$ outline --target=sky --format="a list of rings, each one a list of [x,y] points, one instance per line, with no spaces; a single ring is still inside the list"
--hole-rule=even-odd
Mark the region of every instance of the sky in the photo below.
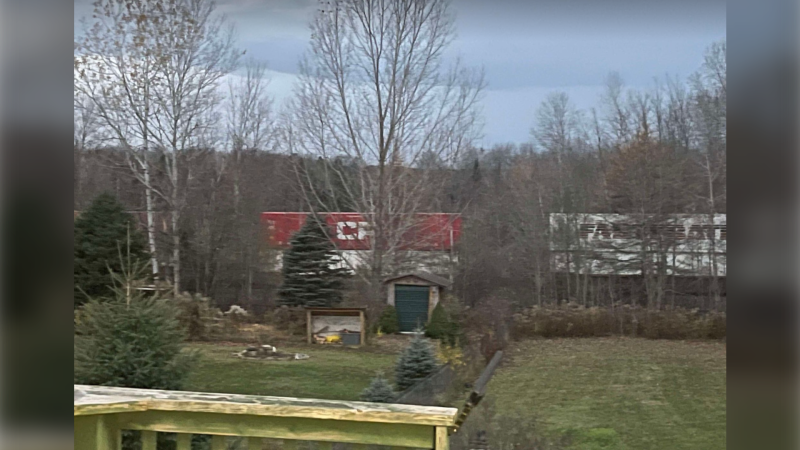
[[[507,142],[520,143],[529,141],[536,110],[548,93],[564,91],[576,107],[586,109],[597,106],[606,76],[613,71],[619,72],[627,86],[643,89],[653,87],[654,77],[674,76],[685,78],[700,67],[706,47],[713,42],[726,38],[726,6],[723,0],[453,0],[458,35],[445,56],[451,60],[459,56],[466,65],[484,68],[488,84],[482,103],[484,122],[482,144],[486,146]],[[318,0],[217,0],[218,9],[236,24],[239,46],[247,50],[247,55],[265,61],[269,69],[269,91],[279,105],[290,96],[298,71],[298,61],[307,48],[310,35],[308,23],[318,5]],[[75,0],[75,34],[80,34],[79,18],[91,14],[90,0]]]

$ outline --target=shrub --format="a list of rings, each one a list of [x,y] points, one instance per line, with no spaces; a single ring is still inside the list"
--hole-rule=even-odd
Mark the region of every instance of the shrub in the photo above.
[[[211,307],[209,299],[197,294],[181,293],[174,298],[174,302],[178,309],[178,320],[185,331],[189,340],[204,340],[209,339],[211,335],[219,332],[216,326],[218,320],[222,318],[222,313],[216,308]]]
[[[425,336],[434,339],[439,339],[444,341],[451,333],[450,319],[441,302],[440,301],[433,310],[431,317],[425,331]]]
[[[302,308],[294,308],[282,306],[275,308],[271,315],[265,314],[264,318],[266,323],[273,325],[278,329],[294,336],[304,336],[307,331],[306,320],[307,320],[305,312]]]
[[[390,334],[398,333],[400,331],[398,315],[395,307],[391,305],[387,305],[384,309],[379,319],[378,323],[378,327],[383,333]]]
[[[594,307],[589,308],[571,305],[533,307],[522,311],[514,315],[511,335],[516,339],[535,337],[599,337],[617,335],[645,337],[652,339],[720,339],[725,337],[726,331],[725,313],[713,312],[702,313],[695,309],[677,309],[656,310],[626,305],[614,308]]]
[[[178,311],[174,304],[167,300],[149,296],[135,290],[128,297],[124,290],[116,288],[114,297],[102,301],[92,299],[81,307],[80,320],[76,327],[74,362],[74,382],[80,384],[102,385],[157,389],[180,389],[189,370],[194,355],[184,352],[183,345],[185,334],[177,318]]]
[[[400,355],[396,364],[395,371],[395,382],[398,390],[402,391],[410,387],[420,380],[426,377],[435,371],[438,366],[434,348],[429,340],[417,334],[411,341],[409,345]]]
[[[363,390],[360,396],[360,400],[369,402],[390,403],[397,397],[392,387],[383,376],[383,374],[379,373],[372,380],[369,387]]]

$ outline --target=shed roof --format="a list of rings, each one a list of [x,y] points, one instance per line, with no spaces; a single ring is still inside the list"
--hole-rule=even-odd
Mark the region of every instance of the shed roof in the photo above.
[[[410,272],[401,274],[384,279],[384,283],[388,283],[395,280],[402,278],[409,277],[416,277],[442,287],[448,287],[452,284],[451,281],[446,278],[427,272]]]

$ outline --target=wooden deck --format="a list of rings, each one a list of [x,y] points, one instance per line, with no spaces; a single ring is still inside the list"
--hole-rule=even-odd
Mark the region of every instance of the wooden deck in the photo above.
[[[309,399],[170,391],[74,385],[75,450],[120,450],[122,430],[141,430],[142,450],[156,450],[156,432],[178,433],[177,450],[190,450],[192,434],[212,435],[211,450],[227,449],[226,436],[246,436],[249,450],[261,450],[260,440],[266,438],[282,441],[281,447],[288,450],[296,448],[297,441],[310,441],[320,443],[319,448],[331,448],[331,443],[349,443],[354,448],[373,445],[443,450],[448,449],[448,428],[454,426],[458,410],[451,408]]]

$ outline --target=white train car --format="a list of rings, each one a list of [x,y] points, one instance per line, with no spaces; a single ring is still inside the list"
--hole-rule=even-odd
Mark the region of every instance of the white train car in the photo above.
[[[726,277],[726,214],[706,214],[642,215],[566,213],[552,213],[550,217],[550,234],[551,268],[554,272],[599,275],[640,275],[644,272],[655,273],[664,268],[664,274],[685,277]]]

